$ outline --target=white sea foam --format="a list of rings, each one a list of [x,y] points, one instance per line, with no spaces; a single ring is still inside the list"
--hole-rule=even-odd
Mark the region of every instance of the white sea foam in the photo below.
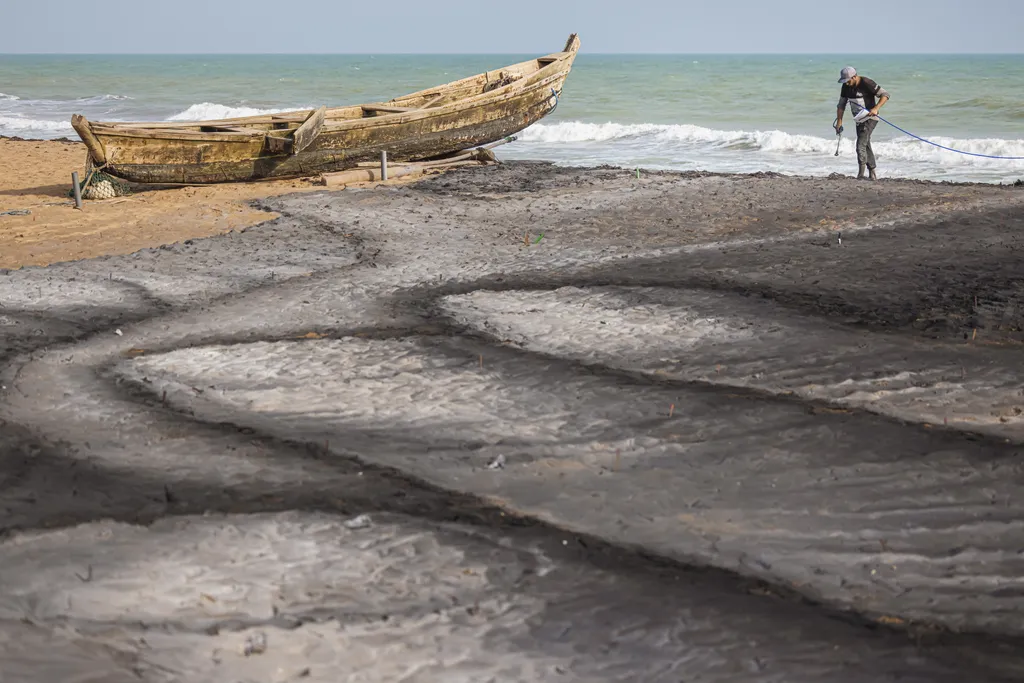
[[[110,94],[101,95],[79,98],[74,101],[81,103],[97,103],[107,101],[120,101],[133,100],[133,97],[125,95]]]
[[[738,150],[821,155],[835,153],[836,139],[789,133],[777,130],[763,131],[719,130],[688,124],[639,124],[562,122],[555,124],[536,124],[523,132],[519,138],[525,142],[548,145],[594,143],[629,143],[634,152],[639,147],[648,148],[651,154],[656,155],[674,147],[727,151]],[[974,164],[992,162],[1019,164],[1014,161],[987,159],[959,154],[939,148],[909,137],[902,137],[891,140],[874,142],[875,151],[890,160],[913,162],[941,162],[945,164]],[[1024,139],[958,139],[938,136],[930,139],[938,144],[971,153],[1008,157],[1024,157]],[[851,149],[853,136],[846,136],[846,147]]]
[[[963,139],[936,136],[928,139],[937,144],[972,154],[980,154],[1004,158],[1000,159],[988,159],[960,154],[953,151],[944,150],[909,137],[897,139],[874,146],[895,159],[914,161],[941,161],[945,163],[959,162],[964,163],[1011,163],[1019,166],[1024,160],[1024,140],[1020,139],[979,138]],[[1007,159],[1016,156],[1015,160]]]
[[[81,107],[91,105],[98,105],[111,102],[128,101],[133,100],[132,96],[113,94],[96,95],[69,99],[24,99],[18,96],[0,93],[0,101],[7,103],[18,103],[8,105],[22,110],[33,111],[45,110],[46,111],[71,107]]]
[[[285,109],[262,109],[242,106],[234,107],[218,104],[206,102],[192,105],[185,110],[168,118],[167,121],[201,121],[279,113],[301,108]]]
[[[73,133],[73,129],[69,121],[40,120],[15,116],[0,116],[0,134],[12,136],[33,137],[52,137]]]
[[[0,92],[0,134],[4,135],[43,139],[66,136],[71,137],[75,135],[70,122],[72,114],[81,113],[94,120],[119,120],[131,105],[127,103],[134,98],[118,94],[102,94],[64,99],[28,99]]]

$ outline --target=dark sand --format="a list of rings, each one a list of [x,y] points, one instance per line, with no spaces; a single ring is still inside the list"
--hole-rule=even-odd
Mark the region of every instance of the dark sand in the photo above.
[[[1024,681],[1024,467],[1020,459],[1024,430],[1024,189],[1007,187],[750,176],[649,174],[516,163],[452,174],[403,187],[301,194],[266,201],[282,218],[239,232],[134,253],[0,273],[0,387],[0,503],[5,531],[0,549],[0,680],[193,681],[682,681]]]

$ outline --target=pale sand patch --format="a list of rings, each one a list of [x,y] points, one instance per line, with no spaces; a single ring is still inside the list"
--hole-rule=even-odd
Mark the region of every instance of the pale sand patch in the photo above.
[[[535,596],[521,594],[513,588],[537,569],[534,555],[482,539],[470,529],[439,529],[407,519],[378,516],[362,525],[323,514],[287,513],[272,515],[186,517],[160,521],[149,528],[105,521],[59,530],[18,535],[5,546],[4,581],[12,588],[0,600],[0,659],[10,680],[215,681],[223,679],[252,681],[419,680],[417,672],[455,681],[492,680],[536,680],[557,665],[570,666],[570,657],[513,651],[498,654],[489,645],[489,637],[531,637],[531,619],[544,612],[544,603]],[[136,679],[120,675],[130,667]],[[47,635],[43,625],[57,626]]]
[[[851,329],[793,311],[762,299],[753,299],[720,292],[684,291],[668,288],[602,287],[568,287],[548,292],[477,292],[444,298],[443,307],[459,324],[533,351],[676,380],[754,389],[777,395],[793,395],[845,408],[865,410],[907,421],[987,433],[1019,443],[1024,439],[1024,404],[1018,358],[984,346],[971,347],[918,341],[909,355],[905,338]]]

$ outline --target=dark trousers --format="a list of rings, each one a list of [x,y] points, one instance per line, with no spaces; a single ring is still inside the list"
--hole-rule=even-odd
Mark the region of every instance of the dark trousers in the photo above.
[[[860,166],[866,166],[870,169],[874,169],[876,165],[876,161],[871,144],[871,135],[878,123],[878,119],[869,119],[856,125],[857,139],[856,147],[858,162]]]

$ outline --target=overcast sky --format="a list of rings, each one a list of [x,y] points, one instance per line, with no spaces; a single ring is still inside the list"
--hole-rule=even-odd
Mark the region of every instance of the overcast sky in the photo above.
[[[580,33],[585,53],[955,53],[1024,51],[1024,0],[893,0],[850,2],[819,0],[551,0],[512,3],[489,0],[293,0],[179,0],[1,0],[0,5],[0,53],[538,53],[558,51],[571,31]]]

